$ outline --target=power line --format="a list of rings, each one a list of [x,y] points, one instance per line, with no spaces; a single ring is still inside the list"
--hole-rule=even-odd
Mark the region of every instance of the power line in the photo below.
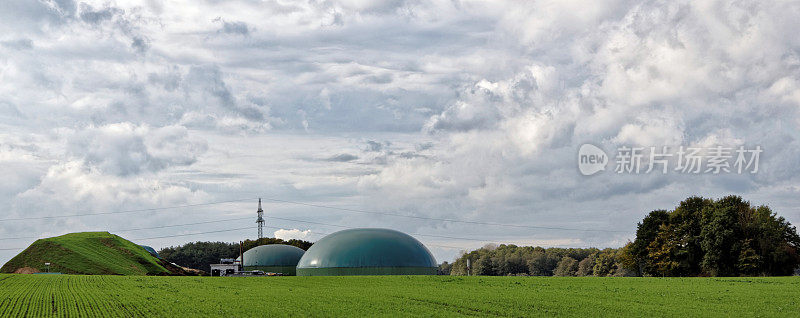
[[[486,243],[495,243],[495,241],[487,239],[479,239],[459,237],[438,235],[427,234],[413,233],[408,233],[409,235],[427,237],[442,238],[474,241]],[[304,223],[345,228],[352,229],[359,228],[357,227],[347,226],[336,224],[317,222],[301,220],[270,216],[266,216],[268,218]],[[426,243],[425,246],[434,246],[446,248],[457,249],[463,249],[463,247],[457,247],[442,245],[432,244]],[[316,232],[316,234],[328,234],[324,233]],[[310,233],[314,233],[309,230]]]
[[[212,205],[235,202],[240,202],[249,200],[253,200],[256,198],[248,198],[244,199],[240,199],[194,204],[183,205],[155,208],[128,210],[101,212],[94,212],[78,214],[68,215],[49,216],[37,217],[30,217],[14,218],[0,219],[0,222],[9,221],[34,220],[48,219],[77,217],[101,215],[119,214],[130,213],[144,212],[165,210]]]
[[[433,246],[452,249],[465,249],[461,247],[446,246],[448,245],[427,244],[427,243],[424,245],[429,246]],[[333,226],[340,227],[353,228],[355,227],[350,227],[346,226],[330,224],[315,222],[306,222],[308,223]],[[269,217],[269,218],[285,220],[291,221],[304,222],[304,221],[295,220],[283,218],[275,217]],[[324,235],[329,235],[329,233],[319,232],[314,232],[310,230],[307,230],[308,233]],[[428,235],[413,234],[411,235],[424,236],[430,236]],[[275,227],[269,227],[272,228],[276,228],[281,229],[283,228]]]
[[[201,232],[181,234],[161,236],[144,238],[138,238],[130,239],[130,241],[137,241],[154,239],[175,237],[188,236],[214,233],[227,232],[236,231],[248,229],[252,230],[253,228],[251,225],[250,227],[238,228],[221,230]]]
[[[228,232],[248,229],[252,229],[252,227],[245,227],[243,228],[239,228],[220,230],[200,232],[181,234],[163,236],[143,238],[139,238],[129,239],[129,241],[137,241],[154,239],[165,238],[175,237],[188,236],[213,233]],[[16,250],[23,249],[25,248],[3,248],[2,250]]]
[[[228,232],[248,229],[252,229],[252,227],[247,227],[243,228],[238,228],[221,230],[201,232],[181,234],[162,236],[145,238],[141,238],[129,239],[129,241],[138,241],[154,239],[165,238],[175,237],[188,236],[213,233]],[[16,250],[23,249],[25,248],[3,248],[2,250]]]
[[[247,217],[245,218],[234,218],[208,221],[189,223],[169,225],[156,226],[152,227],[146,227],[130,229],[118,230],[106,230],[109,232],[131,232],[143,230],[155,229],[176,227],[193,225],[208,224],[212,223],[225,222],[239,220],[248,220],[253,218]],[[40,236],[31,236],[27,237],[16,237],[0,238],[0,240],[10,240],[23,239],[40,238]]]
[[[300,220],[270,216],[266,216],[269,218],[290,221],[304,223],[321,225],[353,229],[358,227],[347,226],[335,224],[317,222]],[[455,239],[476,241],[483,242],[491,242],[491,240],[480,239],[457,237],[448,236],[434,235],[414,233],[409,233],[409,234],[418,236],[429,237],[442,238]]]
[[[627,231],[595,229],[583,229],[559,227],[551,227],[527,225],[512,224],[488,222],[471,221],[452,219],[419,216],[405,215],[392,213],[372,211],[348,208],[337,207],[293,201],[270,198],[262,198],[265,200],[276,202],[286,203],[313,207],[330,209],[350,212],[382,215],[418,219],[437,221],[483,225],[521,228],[555,230],[576,231],[599,232],[622,233],[627,233]]]
[[[443,245],[431,244],[425,244],[428,246],[434,246],[439,247],[453,249],[457,249],[462,250],[465,248],[461,247],[456,247]]]
[[[213,233],[228,232],[249,229],[253,229],[252,225],[251,227],[239,228],[221,230],[201,232],[182,234],[171,235],[154,237],[142,238],[138,238],[130,239],[130,241],[141,240],[146,240],[164,238],[188,236]],[[265,228],[282,229],[284,228],[278,227],[269,226],[264,225]],[[326,235],[329,233],[313,232],[309,231],[307,232],[318,234]]]
[[[574,231],[608,232],[613,233],[628,233],[624,231],[593,229],[584,229],[560,227],[553,227],[513,224],[475,221],[407,215],[331,206],[271,198],[267,198],[263,200],[320,208],[359,213],[381,215],[426,220],[469,224],[495,226],[551,230]],[[68,215],[36,217],[31,217],[0,219],[0,222],[6,221],[34,220],[116,214],[155,211],[211,205],[252,200],[256,198],[240,199],[156,208],[100,212],[96,212]],[[128,232],[151,229],[165,228],[249,219],[249,217],[231,219],[168,225],[121,230],[116,230],[111,232]],[[160,236],[134,239],[132,240],[145,240],[187,236],[245,230],[252,227],[240,228]],[[410,233],[417,236],[463,240],[483,242],[493,242],[491,240],[427,234]],[[350,226],[293,219],[268,216],[274,219],[313,224],[346,228],[355,228]],[[13,238],[0,238],[0,240],[10,240],[37,237],[15,237]],[[457,247],[432,244],[427,245],[449,248],[461,249]],[[314,234],[327,235],[327,233],[309,231],[308,232]],[[3,248],[2,250],[16,250],[21,248]],[[264,226],[269,228],[282,229],[278,227]]]
[[[109,232],[130,232],[142,230],[165,228],[215,223],[230,221],[252,219],[249,217],[242,218],[235,218],[219,220],[208,221],[189,223],[148,227],[120,230],[109,230]],[[248,229],[249,228],[241,228],[220,230],[182,234],[135,239],[136,240],[143,240],[174,237],[188,236],[204,234],[225,232]],[[352,229],[356,227],[327,223],[278,217],[268,216],[269,218],[294,222],[296,222]],[[494,242],[494,240],[480,239],[430,234],[410,233],[412,235],[425,237],[442,238],[483,242]],[[0,240],[7,240],[31,238],[39,238],[37,237],[13,237],[11,238],[0,238]],[[437,246],[449,248],[459,248],[457,247],[447,246],[441,245],[427,244],[433,246]],[[315,232],[307,231],[310,233],[324,235],[329,233]],[[266,226],[266,227],[276,229],[284,229],[279,227]],[[9,248],[1,250],[11,250],[17,248]]]
[[[208,221],[182,224],[170,225],[151,227],[138,228],[134,229],[120,230],[114,230],[110,232],[131,232],[135,231],[152,229],[165,228],[185,226],[193,225],[208,224],[213,223],[233,221],[240,220],[249,220],[253,217],[245,217],[243,218],[235,218],[219,220]]]
[[[201,232],[183,234],[171,235],[155,237],[143,238],[139,238],[131,239],[131,241],[137,241],[154,239],[187,236],[215,233],[236,231],[248,229],[252,229],[252,227],[246,227],[244,228],[240,228],[221,230]],[[450,246],[431,244],[425,244],[429,246],[434,246],[446,248],[457,249],[462,249],[464,248]],[[306,232],[313,234],[324,235],[329,235],[329,233],[307,230]],[[275,229],[283,229],[285,228],[264,225],[263,227]],[[414,234],[412,235],[425,236],[431,236],[429,235],[424,235]],[[330,225],[328,224],[320,224],[323,225]],[[455,238],[458,239],[465,239],[463,238]],[[315,222],[309,222],[312,223],[317,223]]]
[[[264,198],[264,200],[321,208],[350,212],[359,213],[381,215],[406,218],[468,224],[521,228],[552,230],[573,231],[599,232],[618,233],[628,233],[626,231],[595,229],[584,229],[560,227],[554,227],[527,225],[475,221],[419,216],[407,215],[383,212],[371,211],[360,209],[338,207],[272,198]],[[10,221],[34,220],[79,217],[90,216],[144,212],[212,205],[235,202],[240,202],[250,200],[254,200],[257,198],[245,198],[243,199],[231,200],[194,204],[155,208],[101,212],[96,212],[68,215],[49,216],[37,217],[27,217],[0,219],[0,222]]]
[[[0,238],[0,241],[5,240],[14,240],[27,239],[40,238],[40,236],[29,236],[27,237],[14,237]]]
[[[457,247],[441,245],[433,244],[425,244],[428,246],[433,246],[446,248],[457,249],[464,249],[461,247]],[[18,248],[0,248],[0,251],[15,250],[21,250],[26,248],[28,247],[20,247]],[[192,235],[207,234],[212,232],[204,232],[202,233],[194,233],[183,235],[181,236],[188,236]],[[227,230],[217,231],[214,232],[221,232],[237,230],[250,229],[252,228],[242,228],[240,229]],[[323,235],[327,235],[327,233],[317,232],[313,232],[309,231],[309,233]],[[155,237],[157,238],[153,238],[135,239],[138,240],[146,240],[151,239],[162,238],[164,237]],[[267,227],[272,228],[274,227],[264,226]]]
[[[189,236],[215,233],[228,232],[253,229],[252,227],[246,227],[242,228],[238,228],[219,230],[190,233],[170,235],[151,237],[129,239],[132,241],[138,241],[155,239],[166,238]],[[469,240],[485,242],[485,240],[481,240],[465,238],[444,236],[430,235],[412,233],[412,235],[421,236],[435,237],[457,239]],[[433,246],[454,249],[464,249],[461,247],[433,244],[424,244],[427,246]],[[156,227],[153,228],[170,227],[198,224],[211,223],[211,221],[207,222],[201,222],[185,224]],[[355,228],[352,227],[308,221],[308,223],[323,225],[336,226],[350,228]],[[320,235],[329,235],[329,233],[308,230],[303,232]],[[27,247],[19,247],[17,248],[2,248],[0,251],[25,249]],[[281,219],[299,222],[303,222],[305,221],[287,219],[283,218],[271,217],[277,219]],[[265,226],[264,227],[275,229],[284,229],[281,227]],[[149,228],[140,228],[143,229],[151,229]],[[122,231],[113,231],[116,232],[124,232]],[[237,219],[229,219],[233,221]]]

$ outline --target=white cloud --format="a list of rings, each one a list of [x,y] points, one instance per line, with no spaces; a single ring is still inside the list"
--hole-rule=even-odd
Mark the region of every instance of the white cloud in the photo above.
[[[117,208],[123,206],[144,206],[175,205],[176,203],[197,202],[207,197],[202,191],[195,191],[183,185],[173,183],[154,177],[139,177],[133,178],[119,177],[104,173],[98,169],[87,167],[79,161],[73,161],[51,167],[38,185],[33,188],[21,193],[17,197],[18,202],[24,202],[37,205],[42,204],[53,207],[63,207],[60,209],[84,209],[90,207],[101,209]],[[44,211],[47,215],[50,211]]]
[[[298,240],[306,240],[311,234],[310,230],[306,230],[290,229],[281,229],[274,232],[274,237],[285,240],[297,239]]]
[[[118,123],[96,127],[92,127],[79,131],[70,138],[69,147],[69,154],[81,158],[88,167],[97,169],[104,173],[123,176],[132,175],[148,172],[156,172],[171,166],[184,166],[193,164],[199,155],[203,154],[207,148],[207,142],[193,138],[189,138],[187,128],[180,126],[169,126],[153,129],[146,125],[138,126],[128,123]]]

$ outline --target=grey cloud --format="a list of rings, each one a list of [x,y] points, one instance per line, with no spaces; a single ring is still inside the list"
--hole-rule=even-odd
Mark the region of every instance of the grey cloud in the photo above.
[[[75,14],[77,7],[77,6],[74,0],[52,0],[52,2],[56,4],[56,8],[66,15],[70,15],[70,16]]]
[[[237,21],[230,22],[222,20],[223,25],[220,31],[224,33],[231,34],[237,34],[241,35],[246,36],[250,33],[250,27],[245,22]]]
[[[267,0],[260,3],[268,8],[269,8],[271,12],[283,15],[293,13],[300,12],[304,10],[301,6],[298,5],[293,2],[283,3],[277,0]]]
[[[334,12],[333,15],[333,19],[331,23],[331,25],[339,26],[343,26],[344,25],[344,21],[343,14],[339,12]]]
[[[33,42],[31,39],[23,38],[25,39],[10,40],[4,41],[0,41],[0,46],[8,48],[16,49],[20,50],[25,49],[32,49],[33,47]]]
[[[83,21],[90,24],[98,24],[104,21],[109,20],[115,15],[121,13],[119,9],[110,7],[106,7],[102,9],[96,10],[90,5],[85,3],[80,4],[81,11],[78,17]]]
[[[372,140],[368,140],[367,143],[366,151],[371,152],[379,152],[383,150],[384,146],[384,144]]]
[[[131,47],[139,53],[144,53],[149,49],[150,45],[149,40],[143,37],[138,36],[134,36],[131,43]]]
[[[0,20],[7,23],[0,23],[0,29],[8,31],[16,31],[17,34],[26,33],[38,33],[42,31],[46,25],[58,26],[70,20],[74,15],[74,11],[75,5],[73,1],[66,0],[62,1],[51,1],[47,2],[41,1],[19,0],[8,0],[3,2],[3,8],[0,12]]]
[[[423,143],[415,145],[415,149],[418,151],[422,151],[426,150],[431,149],[435,146],[434,145],[432,142],[425,142],[427,143]]]
[[[408,151],[404,152],[397,154],[398,157],[407,159],[416,158],[426,158],[428,157],[414,152]]]
[[[206,143],[188,138],[186,128],[174,126],[151,129],[146,126],[136,126],[129,123],[121,123],[86,129],[79,132],[70,138],[69,151],[72,155],[83,159],[88,166],[97,168],[106,173],[122,176],[132,175],[149,172],[156,172],[171,166],[184,166],[191,165],[197,160],[197,156],[205,152],[207,148]]]
[[[148,83],[154,84],[162,86],[164,90],[169,91],[175,91],[181,85],[182,77],[180,73],[176,70],[163,73],[152,73],[148,74]]]
[[[146,0],[148,6],[156,15],[160,15],[163,11],[163,4],[162,0]]]
[[[392,82],[393,81],[393,77],[392,75],[387,73],[388,74],[377,75],[373,75],[366,77],[366,80],[371,83],[380,84],[387,84]]]
[[[9,102],[0,100],[0,116],[4,116],[14,118],[25,118],[26,116],[13,104]]]
[[[326,161],[337,162],[347,162],[357,160],[359,157],[355,155],[344,153],[346,154],[341,154],[335,155],[326,159]]]
[[[198,88],[201,93],[210,93],[219,103],[223,107],[253,121],[264,121],[264,114],[255,107],[243,105],[239,105],[223,78],[223,74],[218,66],[210,66],[198,67],[196,66],[191,68],[186,76],[189,85],[186,89],[188,94],[197,93]]]
[[[414,1],[398,0],[381,0],[377,1],[373,1],[360,3],[350,3],[340,4],[344,7],[351,10],[357,10],[360,12],[368,14],[378,14],[382,15],[395,13],[401,8],[408,5],[414,3]]]

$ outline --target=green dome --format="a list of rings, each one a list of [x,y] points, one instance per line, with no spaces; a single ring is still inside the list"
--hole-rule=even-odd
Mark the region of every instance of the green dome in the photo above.
[[[405,275],[436,274],[437,264],[430,252],[424,245],[414,238],[404,233],[393,230],[385,229],[366,228],[345,230],[331,234],[321,239],[312,245],[300,260],[297,266],[297,274],[302,276],[319,275]]]
[[[294,246],[278,244],[271,244],[269,245],[263,245],[252,248],[244,252],[244,270],[261,270],[267,272],[272,272],[281,273],[289,275],[294,275],[296,265],[306,251]]]

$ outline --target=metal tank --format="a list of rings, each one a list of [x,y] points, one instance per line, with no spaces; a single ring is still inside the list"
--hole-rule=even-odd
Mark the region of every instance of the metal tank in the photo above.
[[[268,245],[263,245],[252,248],[243,253],[244,259],[243,267],[245,271],[256,270],[260,270],[265,272],[282,273],[285,275],[295,275],[295,269],[298,263],[305,251],[295,246],[278,244],[272,244]]]
[[[297,266],[297,276],[344,275],[436,275],[438,266],[429,250],[420,242],[414,238],[404,233],[389,229],[365,228],[363,229],[352,229],[336,232],[321,239],[312,245],[301,258]]]

